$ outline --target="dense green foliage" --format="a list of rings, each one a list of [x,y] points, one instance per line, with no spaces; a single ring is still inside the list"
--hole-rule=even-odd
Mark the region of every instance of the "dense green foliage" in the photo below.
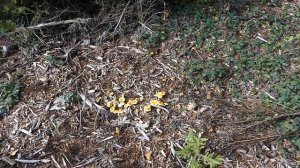
[[[269,96],[263,93],[259,94],[262,98],[274,106],[282,105],[294,109],[300,109],[299,103],[300,101],[299,94],[300,90],[299,71],[299,51],[297,47],[300,41],[299,36],[296,32],[291,30],[297,29],[295,24],[300,16],[293,16],[288,14],[288,10],[299,10],[286,7],[284,12],[279,17],[253,6],[248,10],[240,14],[234,11],[230,11],[219,15],[218,17],[214,17],[214,13],[207,13],[200,9],[195,14],[195,23],[187,26],[186,30],[182,32],[184,37],[194,38],[197,48],[215,54],[207,59],[194,59],[189,61],[186,65],[185,70],[186,74],[195,85],[200,86],[204,84],[220,84],[224,87],[228,87],[232,96],[242,98],[244,95],[244,86],[251,83],[255,86],[260,87],[265,87],[265,92],[269,93]],[[248,90],[253,95],[258,94],[260,90]],[[262,30],[268,30],[262,35],[255,34]],[[220,51],[226,56],[219,57]],[[283,20],[291,24],[283,24]]]
[[[186,65],[185,70],[187,75],[190,76],[194,76],[191,79],[194,84],[199,85],[209,82],[214,83],[219,83],[223,79],[226,77],[230,77],[230,68],[224,64],[222,60],[218,57],[217,57],[210,60],[197,60],[189,61]]]
[[[10,32],[15,30],[17,25],[15,25],[17,24],[11,21],[2,21],[4,22],[0,22],[0,34]]]
[[[188,79],[198,88],[207,87],[224,89],[224,94],[215,93],[215,95],[241,100],[248,99],[260,100],[264,104],[266,108],[283,113],[294,113],[300,110],[300,52],[299,48],[300,44],[299,23],[300,16],[298,7],[287,4],[281,4],[277,1],[270,1],[266,4],[264,3],[260,6],[247,6],[246,10],[235,9],[226,11],[206,10],[204,8],[196,10],[192,14],[194,18],[194,23],[189,23],[184,30],[180,30],[182,37],[195,41],[198,54],[194,54],[189,50],[188,56],[194,55],[186,64],[185,69],[185,73]],[[299,130],[299,117],[295,117],[291,119],[284,119],[280,121],[276,121],[272,124],[280,133],[285,134]],[[300,154],[300,141],[299,136],[289,139]],[[280,7],[282,11],[279,13],[274,12],[274,6]],[[202,56],[202,52],[209,56],[208,57]],[[191,9],[186,11],[191,13]]]
[[[157,47],[158,45],[159,44],[167,39],[167,34],[164,32],[157,32],[159,33],[151,34],[145,34],[143,37],[144,45],[149,48],[150,47]]]

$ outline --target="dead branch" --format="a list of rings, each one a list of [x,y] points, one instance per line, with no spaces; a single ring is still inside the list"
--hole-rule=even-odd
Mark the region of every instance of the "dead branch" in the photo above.
[[[116,31],[116,30],[118,27],[121,21],[128,6],[130,2],[130,0],[128,0],[127,4],[126,4],[125,8],[124,8],[122,13],[116,26],[114,30],[114,34]]]
[[[260,137],[252,139],[246,139],[238,141],[236,141],[232,143],[228,143],[227,147],[224,148],[224,149],[233,145],[243,144],[248,143],[253,143],[262,142],[278,139],[286,138],[295,136],[299,136],[300,131],[298,129],[297,131],[287,132],[288,133],[277,134],[269,136]]]
[[[297,113],[287,114],[282,114],[278,116],[273,117],[268,119],[263,120],[256,123],[245,128],[246,129],[252,128],[253,127],[258,126],[264,123],[270,122],[270,121],[282,119],[290,117],[293,117],[300,116],[300,112],[295,112]]]
[[[81,18],[76,18],[78,19],[66,20],[56,22],[42,23],[34,26],[30,26],[25,28],[18,28],[20,29],[16,31],[18,32],[19,31],[26,30],[30,30],[39,29],[45,27],[53,26],[62,25],[76,23],[86,23],[90,21],[92,19],[90,18],[83,19]]]
[[[228,123],[224,122],[216,123],[215,126],[219,126],[232,125],[237,125],[251,123],[255,123],[252,125],[250,125],[249,128],[252,127],[260,125],[264,123],[269,122],[275,120],[284,119],[284,118],[300,116],[300,112],[294,112],[296,113],[287,114],[283,114],[273,117],[263,120],[258,121],[254,119],[246,120],[235,122]],[[215,120],[210,120],[213,121],[217,121]],[[248,127],[246,128],[247,130],[248,128]]]

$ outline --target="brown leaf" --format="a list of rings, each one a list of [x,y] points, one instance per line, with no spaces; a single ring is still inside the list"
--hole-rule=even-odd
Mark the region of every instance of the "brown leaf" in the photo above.
[[[145,156],[148,161],[151,160],[152,151],[149,151],[144,154]]]
[[[187,105],[187,109],[191,111],[195,109],[197,106],[197,104],[193,102],[191,102]]]

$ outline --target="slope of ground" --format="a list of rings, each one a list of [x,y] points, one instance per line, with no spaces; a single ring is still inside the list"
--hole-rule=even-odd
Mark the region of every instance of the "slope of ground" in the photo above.
[[[228,6],[221,10],[213,6],[199,8],[189,5],[179,10],[164,11],[164,16],[154,16],[134,31],[118,38],[94,45],[87,39],[81,39],[67,45],[61,46],[59,41],[41,41],[44,43],[31,47],[23,48],[11,55],[1,58],[1,83],[21,83],[21,96],[19,102],[3,113],[0,124],[0,152],[3,163],[17,162],[17,167],[90,167],[185,167],[189,164],[175,153],[185,146],[185,139],[189,129],[193,129],[197,135],[208,138],[205,150],[210,150],[221,155],[224,161],[221,167],[295,167],[299,156],[298,150],[299,144],[297,136],[299,132],[298,117],[300,95],[299,68],[299,5],[296,1],[280,3],[250,4],[238,9]],[[9,40],[5,39],[0,44],[7,45]],[[63,53],[61,49],[72,52]]]

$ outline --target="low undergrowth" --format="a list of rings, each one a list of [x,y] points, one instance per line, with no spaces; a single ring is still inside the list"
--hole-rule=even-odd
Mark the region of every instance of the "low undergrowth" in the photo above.
[[[299,109],[298,100],[299,102],[299,73],[300,69],[299,65],[299,44],[300,40],[299,35],[296,31],[298,27],[294,23],[299,21],[299,16],[290,14],[286,11],[292,11],[296,13],[299,9],[287,6],[281,6],[284,10],[280,15],[276,15],[270,11],[264,10],[253,6],[249,9],[239,14],[234,11],[230,12],[205,14],[201,10],[195,14],[194,24],[191,24],[184,33],[184,37],[193,38],[196,43],[196,49],[206,52],[211,53],[212,56],[203,59],[195,58],[191,60],[186,64],[185,71],[186,75],[195,85],[199,86],[207,84],[231,85],[231,89],[240,90],[239,97],[246,96],[245,91],[242,87],[245,84],[250,83],[261,89],[247,90],[252,92],[252,96],[257,96],[261,93],[268,96],[260,96],[264,100],[284,105],[296,110]],[[231,78],[225,81],[224,78]],[[231,95],[236,97],[236,94]]]
[[[15,103],[19,101],[20,97],[21,85],[18,83],[3,83],[5,84],[0,84],[0,118],[4,116]]]
[[[196,9],[192,16],[193,20],[192,23],[187,23],[186,28],[180,31],[183,39],[191,39],[195,42],[195,46],[187,55],[192,58],[185,64],[185,75],[195,86],[199,87],[224,88],[226,93],[225,96],[242,101],[245,99],[260,99],[265,105],[271,109],[278,109],[283,112],[288,113],[293,113],[300,109],[300,86],[299,47],[300,43],[299,26],[295,23],[299,23],[300,16],[298,7],[287,4],[264,3],[259,6],[247,6],[245,10],[224,10],[221,12],[212,7]],[[280,130],[285,133],[292,131],[298,130],[298,117],[291,119],[286,119],[282,121],[277,121],[272,124]],[[296,149],[299,151],[299,138],[295,137],[290,139]],[[279,14],[273,6],[276,6],[282,9]],[[198,53],[206,53],[211,56],[206,57]]]

